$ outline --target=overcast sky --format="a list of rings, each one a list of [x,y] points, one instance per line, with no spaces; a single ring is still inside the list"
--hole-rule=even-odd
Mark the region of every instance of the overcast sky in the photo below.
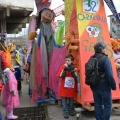
[[[63,2],[63,0],[52,0],[51,9],[55,9],[57,7],[65,3]],[[120,13],[120,0],[113,0],[114,3],[116,7],[118,13]],[[106,10],[106,16],[111,15],[112,14],[109,8],[108,7],[105,2],[105,10]],[[55,20],[56,22],[57,20],[64,20],[64,16],[63,15],[58,16]],[[31,14],[32,15],[32,14],[35,14],[36,15],[37,10],[35,4],[34,4],[34,11],[32,12],[32,14]],[[110,28],[110,20],[109,20],[109,17],[107,17],[108,26]],[[23,31],[19,33],[18,37],[20,35],[21,36],[23,34]],[[56,2],[56,1],[58,1]],[[22,34],[21,34],[22,33]],[[20,35],[21,34],[21,35]]]
[[[120,12],[120,0],[113,0],[113,1],[118,12]],[[107,14],[108,15],[112,14],[108,7],[107,6],[105,2],[106,15]]]
[[[63,0],[52,0],[51,9],[53,9],[63,4],[64,4]],[[116,7],[118,13],[120,13],[120,0],[113,0],[114,3]],[[113,14],[112,13],[106,4],[107,3],[104,3],[106,12],[106,16]],[[55,19],[55,21],[58,20],[64,20],[64,16],[61,15],[59,16]],[[32,14],[36,14],[36,10],[37,12],[35,5],[34,6],[34,10]],[[110,21],[108,16],[107,18],[108,26],[110,25]],[[56,3],[56,1],[57,1],[57,2]]]

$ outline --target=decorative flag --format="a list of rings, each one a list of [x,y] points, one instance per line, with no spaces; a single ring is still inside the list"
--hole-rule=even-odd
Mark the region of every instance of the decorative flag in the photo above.
[[[114,0],[104,0],[110,9],[113,14],[116,18],[116,19],[120,24],[120,19],[119,14],[118,14],[114,4],[113,1]]]

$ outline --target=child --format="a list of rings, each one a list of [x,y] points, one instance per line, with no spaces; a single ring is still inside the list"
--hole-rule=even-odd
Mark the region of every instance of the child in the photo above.
[[[18,95],[17,86],[17,82],[14,75],[10,69],[9,69],[7,64],[6,59],[2,51],[0,49],[1,63],[1,64],[3,72],[4,72],[9,76],[8,80],[9,79],[7,83],[6,84],[5,86],[4,84],[4,88],[2,92],[2,99],[4,107],[5,107],[7,119],[17,119],[18,117],[14,115],[13,114],[13,109],[18,106],[20,105]]]
[[[75,71],[77,71],[77,68],[75,68],[72,62],[74,61],[74,57],[73,56],[69,54],[69,55],[66,56],[66,63],[62,66],[61,67],[57,75],[58,77],[62,78],[60,86],[60,95],[62,98],[62,102],[63,110],[64,118],[69,118],[69,115],[73,116],[75,115],[73,106],[74,98],[75,96],[76,98],[77,92],[77,77]]]

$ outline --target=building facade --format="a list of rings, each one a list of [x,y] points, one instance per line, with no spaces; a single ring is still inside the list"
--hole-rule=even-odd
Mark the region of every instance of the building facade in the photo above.
[[[108,16],[110,17],[110,34],[111,34],[113,38],[119,38],[120,40],[120,24],[113,15]]]
[[[27,36],[23,36],[19,37],[10,37],[8,38],[7,36],[6,43],[12,43],[19,47],[21,46],[22,47],[27,47]]]

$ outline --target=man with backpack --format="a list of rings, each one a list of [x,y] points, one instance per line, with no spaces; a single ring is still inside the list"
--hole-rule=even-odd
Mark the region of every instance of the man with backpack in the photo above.
[[[113,75],[111,64],[109,59],[107,55],[106,54],[106,46],[107,46],[105,42],[101,41],[102,42],[98,42],[94,45],[94,49],[95,53],[89,60],[85,65],[85,69],[86,77],[85,81],[87,85],[89,85],[92,91],[94,100],[95,116],[96,120],[110,120],[110,116],[112,111],[112,100],[111,89],[114,90],[116,90],[116,84]],[[91,67],[92,69],[89,68]]]

